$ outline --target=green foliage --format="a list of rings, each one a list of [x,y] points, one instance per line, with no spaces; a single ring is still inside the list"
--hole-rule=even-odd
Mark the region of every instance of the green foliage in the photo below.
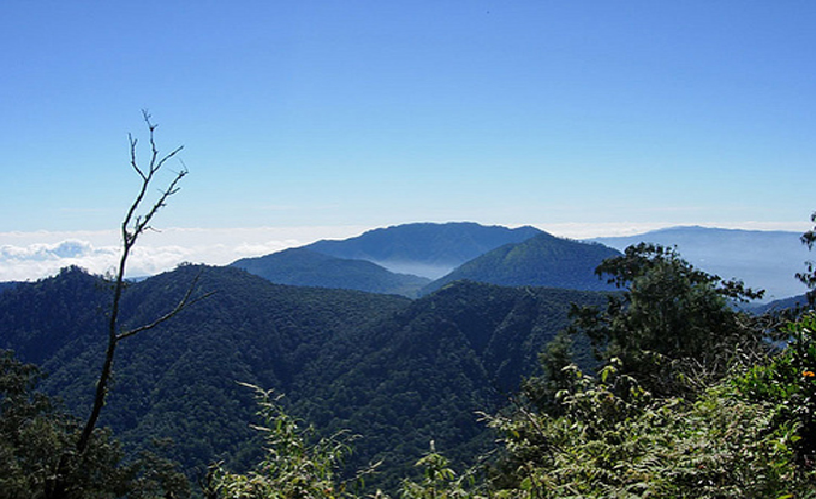
[[[695,269],[671,250],[647,244],[628,248],[624,256],[606,261],[596,271],[611,276],[609,281],[626,289],[621,295],[610,297],[606,310],[574,307],[572,332],[586,333],[593,341],[603,363],[594,377],[567,363],[573,350],[566,336],[551,344],[540,357],[545,369],[544,377],[528,379],[513,411],[486,417],[490,425],[504,434],[506,453],[492,481],[496,497],[811,497],[816,495],[813,466],[816,399],[816,346],[813,335],[816,319],[812,314],[786,326],[789,347],[769,363],[743,367],[745,359],[760,359],[768,353],[765,330],[732,309],[728,300],[744,300],[758,296],[738,282],[724,282]]]
[[[811,310],[816,308],[816,264],[809,260],[806,264],[807,272],[797,273],[795,276],[798,280],[806,285],[810,291],[807,294]],[[808,246],[809,250],[813,249],[814,244],[816,244],[816,227],[803,233],[800,239],[803,244]],[[811,222],[816,222],[816,211],[811,216]]]
[[[430,451],[417,461],[416,466],[423,469],[422,480],[414,481],[407,479],[402,482],[400,496],[406,499],[449,499],[478,497],[474,470],[469,470],[466,474],[459,475],[451,468],[448,459],[436,451],[433,439],[430,443]]]
[[[447,275],[426,287],[425,291],[437,290],[448,283],[459,280],[465,280],[509,286],[542,286],[568,289],[602,291],[612,287],[596,279],[592,272],[603,260],[620,254],[617,250],[598,244],[584,243],[555,237],[547,233],[541,233],[522,242],[502,246],[463,264]]]
[[[414,297],[422,287],[429,283],[430,279],[409,275],[392,273],[381,266],[371,262],[362,260],[344,259],[326,255],[303,248],[293,248],[265,256],[238,260],[231,265],[267,279],[272,282],[284,284],[355,290],[377,293],[391,293]]]
[[[707,388],[693,404],[680,398],[653,399],[633,378],[620,374],[612,363],[595,378],[585,376],[574,367],[569,367],[573,381],[572,386],[560,393],[558,399],[564,407],[560,416],[538,413],[519,407],[511,416],[489,416],[489,424],[504,434],[507,456],[502,473],[496,481],[495,497],[554,498],[583,497],[646,497],[663,498],[686,497],[780,497],[813,489],[813,485],[797,478],[792,445],[795,440],[795,424],[774,425],[775,413],[772,404],[748,401],[727,382]]]
[[[679,391],[694,392],[726,374],[731,363],[747,350],[759,349],[762,344],[762,330],[744,326],[748,321],[731,307],[729,300],[746,300],[759,297],[763,294],[747,289],[738,281],[725,281],[698,270],[684,260],[672,249],[653,245],[628,246],[624,255],[604,261],[595,271],[599,276],[608,275],[608,281],[626,290],[621,294],[610,296],[606,309],[573,307],[573,331],[586,333],[591,339],[602,361],[619,357],[625,369],[656,395],[674,395]]]
[[[255,428],[264,433],[266,439],[265,458],[256,469],[245,474],[229,472],[219,466],[216,470],[210,488],[211,495],[233,499],[245,498],[316,499],[320,498],[333,499],[353,496],[348,481],[340,480],[338,473],[343,458],[350,450],[348,436],[339,434],[328,437],[318,438],[313,427],[301,428],[296,420],[284,412],[279,402],[281,397],[257,387],[251,387],[256,390],[260,407],[259,415],[263,418],[264,424]],[[358,481],[371,470],[364,470],[355,477],[354,481]]]
[[[778,424],[783,425],[793,421],[797,426],[796,459],[804,471],[812,472],[816,469],[816,312],[810,312],[793,321],[786,323],[783,329],[789,339],[789,343],[786,349],[767,363],[754,366],[743,375],[735,380],[735,385],[752,400],[763,401],[774,404]]]
[[[0,498],[18,499],[50,497],[58,476],[65,487],[63,498],[104,498],[125,496],[142,499],[164,497],[168,493],[180,498],[189,496],[189,483],[171,462],[146,451],[136,459],[127,462],[119,442],[113,439],[109,430],[95,430],[86,450],[81,456],[74,451],[81,429],[78,420],[59,410],[53,400],[34,390],[42,375],[34,365],[21,363],[8,350],[0,353]]]

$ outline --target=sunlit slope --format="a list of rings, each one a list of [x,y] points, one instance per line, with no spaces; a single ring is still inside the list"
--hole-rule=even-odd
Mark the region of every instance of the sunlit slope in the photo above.
[[[426,287],[425,291],[432,291],[456,280],[467,280],[511,286],[541,286],[580,290],[612,290],[610,286],[595,275],[594,270],[605,259],[620,254],[617,250],[603,245],[584,243],[555,237],[547,233],[542,233],[521,243],[505,245],[463,264],[447,275]]]

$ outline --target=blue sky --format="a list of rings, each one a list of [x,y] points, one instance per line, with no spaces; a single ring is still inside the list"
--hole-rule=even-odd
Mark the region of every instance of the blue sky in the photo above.
[[[140,110],[147,107],[159,125],[157,139],[163,151],[184,144],[183,159],[191,174],[156,224],[165,228],[289,230],[272,238],[278,243],[416,221],[472,221],[513,226],[527,224],[571,236],[607,235],[617,230],[686,224],[803,230],[816,205],[811,186],[816,158],[816,3],[809,1],[442,1],[30,2],[11,0],[0,3],[0,100],[0,172],[4,181],[0,203],[0,244],[20,248],[88,237],[70,235],[115,229],[139,181],[128,168],[128,132],[146,141]],[[190,245],[174,235],[173,244]]]

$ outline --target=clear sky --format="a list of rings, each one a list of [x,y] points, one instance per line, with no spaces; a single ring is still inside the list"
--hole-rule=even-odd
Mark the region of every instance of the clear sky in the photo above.
[[[173,247],[190,257],[220,263],[251,253],[327,237],[347,237],[367,228],[421,221],[466,221],[513,226],[528,224],[559,234],[587,237],[661,226],[696,224],[726,227],[804,229],[816,204],[812,183],[816,165],[816,1],[475,1],[206,1],[70,2],[7,0],[0,3],[0,175],[0,279],[18,276],[23,261],[40,251],[97,251],[116,241],[115,229],[139,182],[129,167],[128,131],[147,142],[140,110],[147,107],[158,124],[157,139],[162,151],[184,144],[182,157],[191,174],[155,224],[167,230],[146,243]],[[194,245],[245,245],[242,255],[224,247],[218,258],[189,250]],[[74,250],[54,249],[69,240]]]

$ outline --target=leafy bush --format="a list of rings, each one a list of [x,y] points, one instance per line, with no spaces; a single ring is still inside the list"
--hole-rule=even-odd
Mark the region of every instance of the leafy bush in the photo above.
[[[143,499],[168,496],[181,498],[189,496],[189,484],[174,464],[147,451],[131,460],[126,460],[119,442],[112,438],[110,431],[100,428],[93,432],[86,452],[80,454],[75,450],[81,427],[78,420],[61,411],[53,400],[34,390],[42,375],[34,365],[21,363],[8,351],[0,351],[0,498],[18,499],[52,497],[57,481],[65,485],[61,497],[78,499],[120,497]]]
[[[768,402],[774,406],[778,425],[795,423],[797,431],[796,460],[803,472],[811,475],[816,469],[816,312],[809,312],[797,320],[786,323],[783,330],[789,341],[787,348],[768,363],[754,366],[735,381],[735,385],[751,400]]]
[[[285,413],[279,402],[281,395],[273,396],[273,392],[248,385],[256,390],[260,409],[259,414],[264,421],[264,425],[255,427],[266,435],[266,457],[255,470],[245,474],[231,473],[220,466],[215,467],[213,477],[208,490],[210,496],[228,498],[333,499],[354,496],[349,486],[362,480],[363,475],[371,470],[364,470],[352,480],[343,480],[337,475],[344,456],[350,452],[349,436],[341,434],[316,439],[314,427],[300,428],[297,420]]]
[[[490,425],[502,433],[508,455],[496,482],[498,489],[494,493],[497,497],[550,498],[588,497],[782,497],[805,490],[793,460],[797,426],[789,421],[779,425],[773,403],[750,401],[727,381],[710,387],[693,404],[681,398],[654,399],[631,377],[621,374],[610,364],[595,378],[584,376],[575,366],[567,368],[572,374],[572,386],[557,396],[565,409],[563,415],[556,417],[519,407],[512,415],[487,417]]]

